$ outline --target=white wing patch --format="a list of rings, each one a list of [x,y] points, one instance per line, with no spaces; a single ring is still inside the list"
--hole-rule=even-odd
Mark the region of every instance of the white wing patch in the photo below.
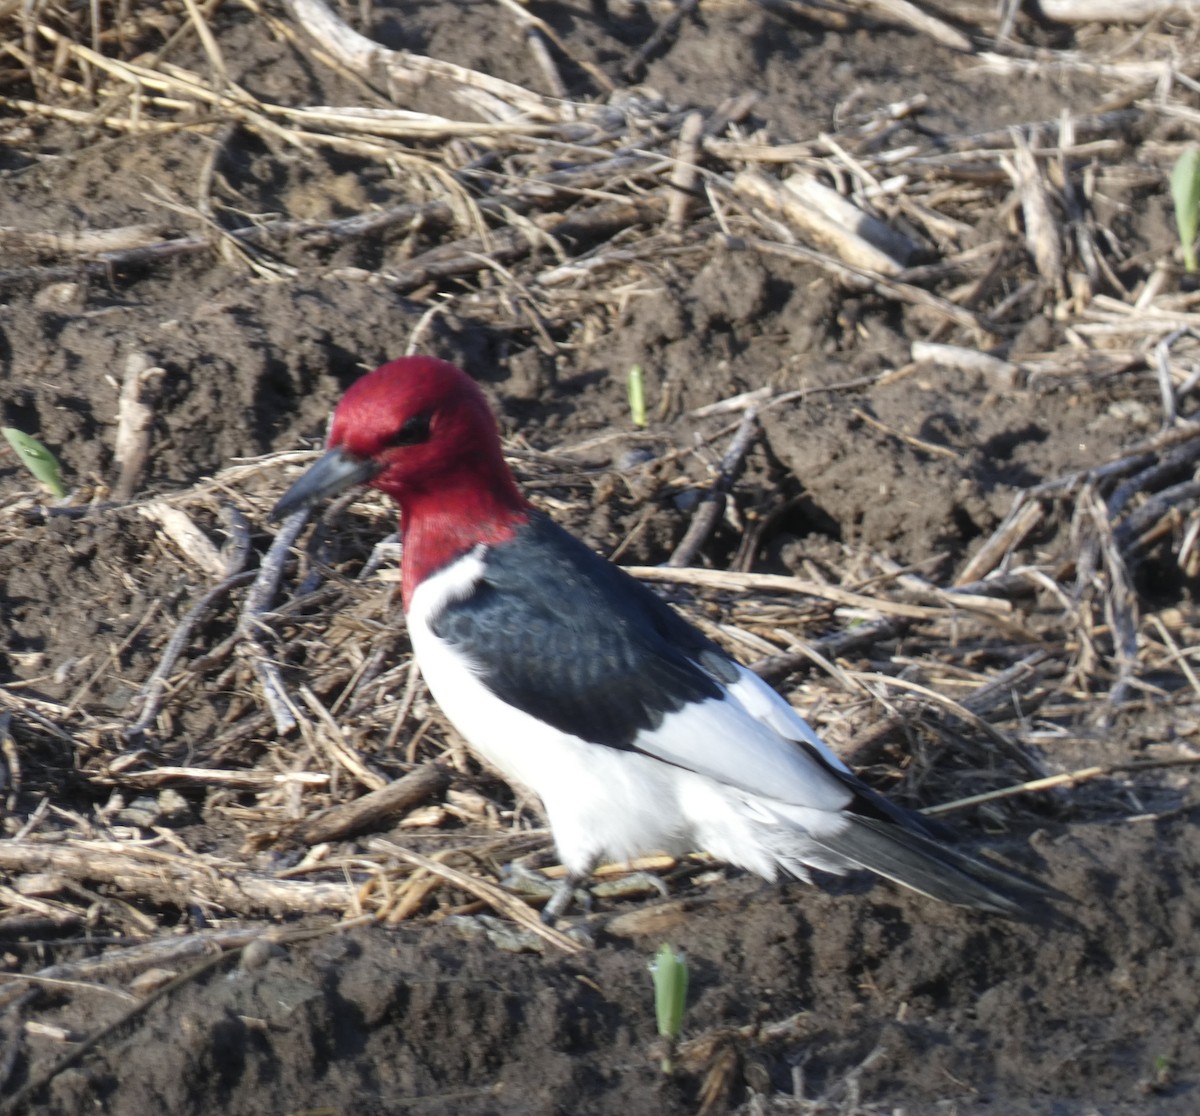
[[[752,716],[772,728],[786,739],[806,742],[832,767],[844,773],[850,773],[850,769],[820,738],[799,713],[776,691],[753,672],[737,663],[740,678],[727,689]]]
[[[731,787],[782,804],[824,811],[841,811],[854,795],[828,768],[847,770],[788,704],[744,667],[737,682],[726,688],[725,697],[692,704],[666,716],[658,729],[640,734],[636,747],[654,756],[712,778]],[[795,743],[803,739],[821,756],[820,760]]]

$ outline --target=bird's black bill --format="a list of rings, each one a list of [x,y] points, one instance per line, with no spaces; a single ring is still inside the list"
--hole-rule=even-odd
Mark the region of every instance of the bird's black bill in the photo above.
[[[273,507],[270,516],[271,520],[278,520],[325,497],[336,494],[354,485],[368,482],[377,474],[379,467],[373,460],[355,457],[339,447],[329,451],[314,463],[288,490]]]

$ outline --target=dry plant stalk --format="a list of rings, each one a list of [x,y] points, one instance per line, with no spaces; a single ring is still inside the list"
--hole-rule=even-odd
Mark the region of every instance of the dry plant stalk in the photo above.
[[[732,182],[734,191],[779,213],[791,224],[822,248],[829,250],[842,260],[865,271],[891,276],[897,275],[904,268],[902,263],[864,237],[860,231],[867,217],[831,190],[787,186],[767,177],[759,172],[747,170],[739,173]],[[858,213],[857,219],[847,215],[846,206]],[[820,197],[820,208],[813,200]]]
[[[703,113],[691,112],[680,129],[676,152],[677,163],[670,180],[672,193],[669,202],[667,222],[668,227],[677,231],[681,230],[686,223],[698,177],[697,164],[699,152],[699,143],[705,123]]]
[[[115,886],[120,892],[148,901],[186,909],[191,903],[212,907],[246,917],[311,913],[348,910],[353,900],[353,890],[348,884],[275,879],[250,872],[242,865],[193,854],[186,857],[123,842],[77,839],[54,843],[33,839],[0,841],[0,870],[16,874],[46,872],[81,881],[102,881]]]
[[[367,830],[378,828],[417,804],[440,794],[449,783],[449,772],[444,768],[430,762],[382,788],[312,816],[305,820],[296,832],[297,839],[309,845],[345,838]]]
[[[9,227],[0,227],[0,245],[17,250],[31,250],[50,254],[88,256],[115,251],[124,251],[146,247],[162,239],[165,230],[163,226],[152,224],[137,224],[108,229],[91,229],[76,231],[45,232]]]
[[[794,173],[783,180],[783,187],[807,206],[820,212],[835,223],[890,257],[900,267],[905,266],[916,250],[916,246],[908,237],[894,229],[878,218],[866,212],[834,190],[822,184],[811,173]]]
[[[628,566],[626,571],[641,580],[685,584],[738,592],[753,591],[771,591],[803,594],[830,601],[842,606],[913,619],[928,619],[941,613],[940,609],[903,603],[852,592],[833,586],[789,576],[691,568]]]
[[[913,341],[911,348],[911,356],[914,363],[929,363],[987,377],[998,389],[1007,390],[1017,387],[1021,376],[1021,369],[1019,365],[976,349],[927,341]]]
[[[848,0],[848,7],[859,8],[868,12],[910,27],[953,49],[968,53],[973,50],[970,38],[949,24],[933,15],[909,0]]]
[[[226,563],[219,551],[185,511],[162,500],[156,500],[139,506],[138,511],[143,517],[158,524],[166,536],[190,562],[197,566],[209,577],[219,578],[225,575]]]
[[[1013,508],[1003,522],[968,561],[955,579],[954,586],[959,587],[981,580],[994,571],[1011,551],[1015,550],[1043,519],[1043,509],[1037,500],[1023,501],[1019,496]]]
[[[519,114],[532,121],[560,121],[590,115],[590,107],[569,102],[555,102],[517,85],[474,70],[401,50],[390,50],[364,37],[341,21],[322,0],[287,0],[287,7],[299,24],[320,44],[350,70],[368,79],[382,75],[392,87],[418,86],[432,79],[444,80],[456,88],[455,97],[493,119],[509,119]]]
[[[1013,133],[1013,160],[1001,159],[1012,180],[1021,204],[1024,221],[1026,241],[1039,273],[1055,292],[1061,295],[1065,288],[1063,268],[1064,260],[1063,245],[1050,199],[1050,194],[1028,141],[1018,130]]]

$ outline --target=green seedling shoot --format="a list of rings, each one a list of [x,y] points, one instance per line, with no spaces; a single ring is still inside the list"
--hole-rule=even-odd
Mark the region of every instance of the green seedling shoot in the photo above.
[[[1188,145],[1178,158],[1171,176],[1171,193],[1175,208],[1177,227],[1184,258],[1185,267],[1188,272],[1195,272],[1197,268],[1196,243],[1198,227],[1200,220],[1200,146]]]
[[[673,1061],[675,1046],[681,1029],[686,1003],[688,984],[688,966],[683,954],[675,952],[669,944],[663,943],[650,967],[655,989],[655,1001],[658,1030],[666,1043],[666,1052],[662,1060],[662,1073],[667,1074],[673,1072]]]
[[[57,460],[51,452],[38,440],[12,427],[0,427],[0,430],[18,458],[28,471],[57,499],[63,498],[66,494]]]
[[[628,375],[628,400],[633,424],[640,428],[647,427],[644,382],[644,374],[641,366],[636,364],[630,367]]]

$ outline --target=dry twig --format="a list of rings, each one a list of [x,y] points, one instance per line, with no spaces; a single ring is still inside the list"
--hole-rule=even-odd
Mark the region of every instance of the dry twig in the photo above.
[[[425,764],[398,780],[348,803],[334,807],[307,818],[295,832],[299,840],[310,845],[340,839],[384,825],[413,806],[439,793],[448,783],[447,769],[434,764]]]

